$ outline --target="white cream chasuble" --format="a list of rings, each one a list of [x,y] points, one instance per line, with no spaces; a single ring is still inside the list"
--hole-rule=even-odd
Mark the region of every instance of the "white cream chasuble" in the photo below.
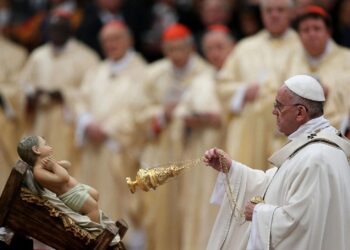
[[[63,105],[56,102],[40,105],[36,110],[36,115],[32,124],[27,129],[27,133],[33,133],[44,137],[55,150],[55,158],[74,161],[77,153],[74,149],[74,130],[73,126],[74,116],[74,104],[77,99],[77,94],[84,75],[89,70],[96,66],[99,60],[97,54],[86,46],[74,39],[70,39],[62,49],[58,51],[50,44],[46,44],[33,51],[22,73],[20,80],[23,85],[24,89],[28,93],[35,89],[41,89],[45,91],[60,91],[64,99]]]
[[[318,58],[312,58],[308,56],[305,50],[300,51],[293,56],[291,60],[290,70],[287,77],[299,74],[310,74],[317,78],[317,79],[329,89],[329,93],[324,108],[325,114],[330,120],[332,125],[339,128],[343,116],[348,114],[350,108],[348,104],[349,97],[350,67],[350,49],[337,45],[333,40],[329,40],[325,52]]]
[[[246,221],[243,225],[234,222],[230,226],[230,230],[222,246],[226,233],[221,225],[226,225],[230,215],[230,210],[221,179],[218,181],[212,197],[217,201],[222,201],[221,208],[208,245],[207,249],[348,249],[350,242],[349,236],[350,231],[349,227],[350,217],[348,212],[350,208],[350,193],[346,192],[350,173],[348,158],[350,153],[350,142],[339,137],[336,130],[321,116],[303,125],[288,138],[292,141],[270,158],[271,162],[278,166],[269,170],[265,173],[261,171],[251,169],[239,163],[233,162],[230,172],[230,179],[234,189],[239,208],[244,207],[245,202],[249,201],[251,197],[258,195],[264,195],[265,203],[257,205],[254,211],[252,225]],[[338,143],[341,148],[324,142],[315,142],[299,148],[318,134],[323,134],[329,141]]]
[[[184,146],[184,130],[182,118],[178,114],[182,113],[181,102],[195,78],[204,72],[211,70],[208,64],[197,55],[192,55],[184,69],[179,70],[174,68],[169,59],[163,59],[150,65],[146,86],[146,90],[150,99],[150,105],[147,113],[150,121],[148,126],[150,131],[149,135],[150,139],[145,148],[142,157],[142,163],[144,168],[156,166],[160,164],[166,164],[183,160]],[[180,249],[183,220],[182,176],[160,187],[155,191],[144,194],[148,201],[148,215],[147,215],[149,238],[149,249],[156,250],[164,250],[162,249],[176,250]],[[170,103],[177,105],[169,123],[164,123],[163,117],[165,106]],[[157,121],[159,125],[157,130],[151,128],[152,121]],[[183,110],[187,111],[188,107]]]
[[[127,186],[125,178],[135,176],[138,169],[138,164],[140,148],[139,140],[141,136],[135,120],[136,114],[140,111],[143,99],[142,88],[145,77],[146,64],[143,58],[133,51],[129,51],[122,59],[117,62],[113,62],[106,60],[93,70],[86,75],[81,90],[79,101],[76,105],[77,117],[76,141],[81,148],[82,154],[81,165],[78,176],[83,183],[86,183],[96,188],[100,194],[99,205],[104,212],[113,219],[125,218],[132,227],[131,219],[133,207],[133,203],[137,202],[137,196],[131,194]],[[100,144],[96,145],[86,136],[86,126],[91,122],[98,124],[102,130],[107,136],[106,140]]]
[[[4,186],[12,168],[14,163],[16,162],[18,158],[16,150],[18,142],[22,134],[23,121],[22,116],[23,111],[21,107],[23,100],[23,96],[17,83],[18,77],[27,58],[27,54],[26,50],[0,35],[0,93],[2,100],[2,104],[0,108],[0,126],[2,133],[0,140],[0,194]]]
[[[217,95],[216,72],[213,68],[195,78],[182,97],[176,112],[176,116],[183,123],[182,128],[184,139],[183,159],[191,160],[200,158],[207,148],[216,147],[221,148],[223,137],[222,108]],[[207,168],[205,169],[201,166],[196,166],[184,174],[182,187],[183,217],[182,242],[181,250],[200,250],[205,249],[218,210],[216,206],[210,204],[210,197],[217,175],[215,170]],[[216,116],[221,125],[208,124],[200,127],[192,128],[186,128],[184,121],[185,117],[195,115],[195,114]]]

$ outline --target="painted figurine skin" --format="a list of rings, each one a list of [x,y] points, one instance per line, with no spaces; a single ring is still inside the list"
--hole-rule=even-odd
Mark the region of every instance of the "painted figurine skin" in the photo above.
[[[98,204],[98,192],[94,189],[84,184],[79,183],[76,179],[69,175],[67,170],[70,166],[70,162],[66,161],[56,161],[51,158],[53,151],[52,147],[48,145],[42,137],[38,136],[30,136],[21,140],[17,147],[17,151],[21,159],[31,166],[35,180],[43,187],[54,193],[69,207],[76,212],[80,213],[89,217],[93,221],[99,223],[100,219]]]

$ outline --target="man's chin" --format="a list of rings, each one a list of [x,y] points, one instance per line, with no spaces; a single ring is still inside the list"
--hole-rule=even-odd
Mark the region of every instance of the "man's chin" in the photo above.
[[[278,123],[277,126],[277,130],[278,134],[282,135],[286,135],[285,134],[281,129]]]

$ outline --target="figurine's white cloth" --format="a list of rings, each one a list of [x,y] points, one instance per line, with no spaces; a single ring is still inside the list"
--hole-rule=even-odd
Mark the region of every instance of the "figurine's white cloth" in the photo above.
[[[116,223],[111,220],[100,210],[101,223],[99,224],[92,221],[90,219],[88,216],[82,215],[74,211],[69,207],[54,193],[44,188],[44,189],[39,186],[37,182],[35,182],[32,171],[28,169],[25,177],[24,184],[32,193],[38,195],[40,192],[40,196],[49,201],[57,210],[62,211],[66,215],[73,219],[76,224],[80,227],[84,229],[94,235],[98,236],[107,226]],[[13,234],[12,230],[2,227],[0,230],[0,241],[4,241],[5,243],[10,244]],[[118,236],[117,234],[110,244],[111,245],[116,245],[120,240],[119,234]]]
[[[82,215],[74,211],[69,207],[54,193],[45,188],[41,188],[33,178],[33,174],[31,170],[27,170],[24,183],[26,187],[28,187],[30,191],[34,194],[40,194],[40,196],[47,200],[54,206],[75,221],[77,225],[93,234],[98,235],[109,225],[116,223],[111,220],[100,210],[100,224],[92,221],[90,219],[88,216]],[[115,245],[121,240],[118,234],[113,240],[110,245]]]
[[[74,187],[65,193],[59,196],[60,199],[69,207],[73,210],[77,212],[79,212],[87,199],[89,196],[88,190],[89,192],[90,187],[87,185],[79,183]]]

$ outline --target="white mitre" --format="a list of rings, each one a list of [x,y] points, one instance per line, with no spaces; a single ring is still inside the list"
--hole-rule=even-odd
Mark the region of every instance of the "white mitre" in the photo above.
[[[325,101],[325,95],[322,87],[320,83],[314,78],[308,75],[297,75],[290,78],[284,82],[285,84],[288,88],[290,90],[294,93],[304,98],[309,100],[322,102]]]

